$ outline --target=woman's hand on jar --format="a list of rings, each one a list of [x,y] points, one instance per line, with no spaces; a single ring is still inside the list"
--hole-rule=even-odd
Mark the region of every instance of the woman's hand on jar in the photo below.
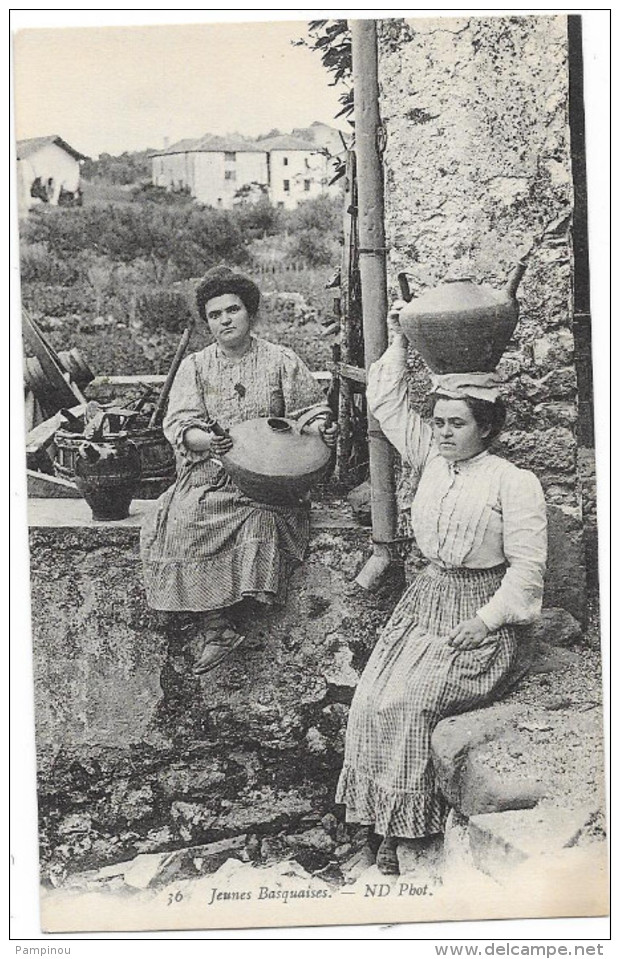
[[[467,650],[479,648],[484,642],[489,633],[489,629],[481,619],[477,616],[461,623],[450,632],[449,637],[449,645],[458,650]]]
[[[221,457],[231,450],[233,446],[233,441],[227,433],[224,435],[218,435],[210,433],[211,441],[209,451],[214,457]]]
[[[228,434],[222,435],[218,435],[205,428],[199,427],[191,427],[185,431],[183,439],[185,445],[190,451],[201,453],[207,453],[214,456],[222,456],[232,448],[233,442]]]
[[[328,447],[333,448],[335,447],[339,430],[338,424],[334,422],[329,425],[323,424],[323,423],[319,425],[319,432],[323,440]]]

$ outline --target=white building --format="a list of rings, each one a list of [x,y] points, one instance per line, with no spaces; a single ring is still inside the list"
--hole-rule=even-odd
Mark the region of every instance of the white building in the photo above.
[[[297,207],[299,203],[318,196],[325,192],[328,184],[328,160],[326,154],[312,143],[289,135],[282,135],[259,141],[261,147],[267,151],[269,159],[269,178],[268,182],[269,196],[274,205],[292,209]]]
[[[253,142],[215,137],[205,137],[199,140],[183,140],[160,152],[152,155],[153,169],[153,184],[172,190],[187,189],[196,200],[206,205],[228,209],[235,205],[237,191],[244,187],[249,187],[253,184],[267,184],[267,154]]]
[[[17,142],[17,170],[18,208],[19,212],[25,212],[34,205],[42,203],[57,205],[62,190],[75,195],[80,185],[80,162],[87,158],[73,148],[58,135],[21,140]]]
[[[159,152],[152,154],[152,178],[154,184],[170,190],[187,189],[194,198],[203,204],[228,209],[242,202],[252,202],[266,194],[274,205],[292,209],[302,202],[326,192],[329,179],[328,158],[325,152],[311,142],[286,135],[255,141],[207,136],[197,140],[183,140]]]

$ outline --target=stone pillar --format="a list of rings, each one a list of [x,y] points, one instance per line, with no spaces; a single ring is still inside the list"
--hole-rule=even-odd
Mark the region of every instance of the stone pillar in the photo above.
[[[562,606],[583,620],[586,608],[581,492],[577,468],[577,393],[573,333],[573,251],[570,231],[573,197],[568,110],[569,83],[567,18],[563,16],[474,17],[382,20],[379,24],[380,111],[385,130],[386,226],[390,291],[397,296],[396,273],[407,270],[414,295],[450,276],[465,275],[501,287],[518,256],[549,223],[556,227],[533,255],[518,293],[521,304],[521,320],[499,367],[509,414],[498,452],[537,474],[546,492],[550,521],[550,557],[545,603]],[[420,358],[412,357],[412,398],[420,398],[429,382]]]

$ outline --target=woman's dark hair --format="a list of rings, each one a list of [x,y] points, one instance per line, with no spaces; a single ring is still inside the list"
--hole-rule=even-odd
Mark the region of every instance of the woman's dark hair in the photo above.
[[[506,408],[502,399],[498,398],[492,402],[464,395],[460,398],[468,406],[480,430],[489,429],[489,433],[482,439],[486,449],[496,437],[502,432],[506,419]],[[438,392],[431,395],[432,406],[433,410],[438,399],[454,399]]]
[[[226,294],[235,294],[241,299],[249,314],[253,318],[258,310],[260,299],[260,292],[255,283],[242,273],[236,273],[226,266],[219,266],[208,271],[196,289],[196,301],[199,315],[206,323],[206,306],[209,300]]]

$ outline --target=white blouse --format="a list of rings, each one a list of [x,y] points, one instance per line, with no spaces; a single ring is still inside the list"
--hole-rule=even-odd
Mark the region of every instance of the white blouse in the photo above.
[[[444,567],[489,568],[505,563],[508,567],[497,592],[477,613],[491,632],[507,624],[525,624],[540,616],[547,551],[545,499],[539,481],[532,472],[518,468],[506,460],[485,451],[468,460],[451,463],[442,456],[434,444],[432,428],[409,406],[407,392],[406,347],[397,338],[380,359],[369,368],[367,394],[369,407],[384,433],[404,459],[420,476],[411,511],[413,530],[419,547],[427,559]]]

